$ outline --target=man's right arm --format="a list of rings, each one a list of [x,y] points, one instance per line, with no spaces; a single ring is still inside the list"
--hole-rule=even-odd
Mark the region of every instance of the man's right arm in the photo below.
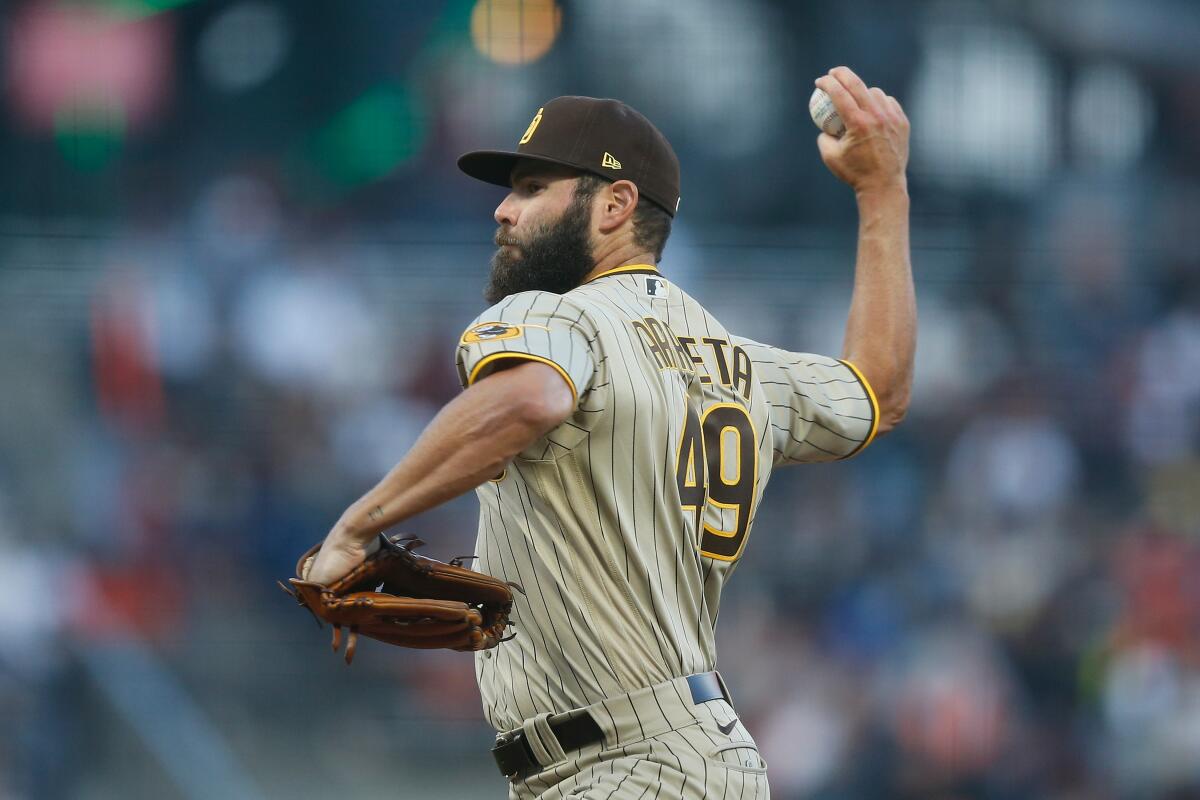
[[[769,409],[775,466],[836,460],[852,457],[866,448],[875,436],[879,417],[878,408],[871,388],[853,366],[842,360],[816,354],[791,352],[734,335],[730,340],[742,348],[749,356]]]
[[[909,123],[898,102],[878,88],[868,89],[850,69],[840,66],[815,82],[829,94],[848,130],[839,140],[823,133],[817,138],[822,159],[834,174],[855,189],[860,219],[853,295],[844,339],[843,359],[853,365],[875,392],[879,408],[878,433],[885,433],[901,421],[907,412],[911,392],[916,336],[916,307],[909,246],[909,203],[905,173],[908,155]]]

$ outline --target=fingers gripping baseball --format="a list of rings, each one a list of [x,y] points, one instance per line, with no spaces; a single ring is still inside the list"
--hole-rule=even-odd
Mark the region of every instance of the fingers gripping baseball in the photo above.
[[[839,139],[823,132],[818,138],[818,147],[823,161],[834,174],[858,192],[904,186],[909,148],[909,123],[898,101],[877,87],[868,88],[858,76],[847,67],[837,67],[815,81],[816,85],[828,93],[847,130]]]

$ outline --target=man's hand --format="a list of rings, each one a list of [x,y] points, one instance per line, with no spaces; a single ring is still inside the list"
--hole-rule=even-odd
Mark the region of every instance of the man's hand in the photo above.
[[[300,578],[326,585],[343,576],[364,561],[367,556],[379,549],[378,537],[364,543],[343,534],[336,528],[327,535],[317,556],[302,566]]]
[[[348,665],[354,658],[357,640],[360,635],[398,646],[420,649],[447,649],[473,651],[494,647],[503,641],[513,603],[512,589],[520,586],[467,568],[457,559],[446,563],[415,554],[412,549],[422,543],[413,537],[379,535],[374,539],[375,545],[360,561],[360,547],[331,556],[325,542],[307,549],[296,569],[300,576],[289,580],[290,587],[279,584],[318,620],[333,624],[332,648],[336,653],[346,641],[345,660]],[[330,573],[340,573],[336,577],[324,578],[321,565],[331,565]],[[333,535],[340,538],[344,532],[335,531]],[[348,629],[348,637],[344,639],[342,629]]]
[[[847,67],[839,66],[815,81],[816,85],[828,93],[846,127],[846,131],[840,139],[824,133],[819,134],[818,146],[823,161],[834,174],[860,194],[906,187],[905,173],[909,148],[909,121],[897,100],[877,87],[868,88],[858,76]]]

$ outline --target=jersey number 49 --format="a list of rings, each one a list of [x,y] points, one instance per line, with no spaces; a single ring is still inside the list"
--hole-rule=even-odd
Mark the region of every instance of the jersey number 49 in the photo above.
[[[734,403],[720,403],[709,406],[700,417],[690,403],[686,403],[686,416],[677,459],[677,484],[682,508],[694,514],[697,530],[701,532],[700,555],[724,561],[733,561],[739,558],[752,522],[757,476],[757,445],[752,422],[745,409]]]

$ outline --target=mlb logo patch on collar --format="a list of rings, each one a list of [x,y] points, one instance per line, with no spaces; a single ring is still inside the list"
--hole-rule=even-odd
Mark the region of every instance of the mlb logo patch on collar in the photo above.
[[[666,280],[658,276],[645,276],[643,279],[646,293],[649,297],[664,299],[668,296],[668,284]]]
[[[461,344],[467,344],[503,340],[517,337],[521,335],[523,326],[499,322],[486,322],[477,325],[465,331],[461,338]]]

